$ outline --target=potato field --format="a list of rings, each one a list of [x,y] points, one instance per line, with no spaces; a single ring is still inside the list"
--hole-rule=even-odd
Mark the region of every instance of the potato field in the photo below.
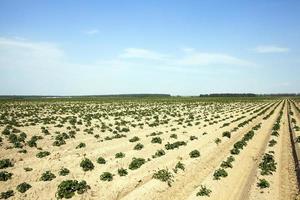
[[[59,199],[148,200],[185,200],[208,199],[213,200],[242,199],[260,200],[294,199],[298,198],[298,159],[300,143],[300,99],[255,97],[251,98],[199,98],[181,97],[159,98],[131,98],[126,98],[28,99],[0,100],[0,199]]]

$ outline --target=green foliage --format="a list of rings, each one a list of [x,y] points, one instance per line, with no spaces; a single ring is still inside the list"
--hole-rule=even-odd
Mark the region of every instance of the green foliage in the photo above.
[[[191,158],[195,158],[200,157],[200,152],[198,150],[194,150],[189,153],[189,154]]]
[[[199,138],[195,136],[190,136],[190,139],[191,141],[196,140]]]
[[[144,163],[145,165],[145,161],[146,162],[144,158],[133,158],[133,159],[129,165],[129,169],[134,170],[140,168]]]
[[[82,167],[83,171],[89,171],[90,169],[90,171],[94,169],[94,165],[93,165],[92,161],[87,158],[86,158],[82,160],[80,164],[80,167]]]
[[[16,189],[18,189],[16,190],[22,193],[26,193],[25,192],[32,187],[31,185],[25,182],[24,182],[20,184],[19,184]]]
[[[6,171],[1,171],[0,174],[0,181],[6,181],[10,179],[11,179],[11,178],[13,174]]]
[[[277,141],[276,141],[273,139],[269,141],[269,145],[267,146],[273,147],[276,143],[277,145]]]
[[[119,176],[126,176],[128,173],[126,169],[122,168],[118,169],[118,172]]]
[[[135,136],[133,138],[129,139],[129,142],[135,142],[140,140],[139,137]]]
[[[69,174],[70,172],[70,170],[66,168],[61,168],[59,172],[60,177],[61,176],[65,176]]]
[[[41,158],[45,157],[51,154],[49,153],[51,152],[46,151],[42,151],[38,153],[37,152],[36,157]]]
[[[234,148],[239,149],[244,149],[242,148],[248,144],[243,140],[242,140],[240,141],[239,141],[234,144]]]
[[[248,132],[243,136],[242,140],[246,142],[253,138],[254,134],[254,131],[252,130]]]
[[[100,157],[97,159],[97,163],[100,164],[106,164],[106,160],[102,157]]]
[[[54,143],[53,141],[53,146],[60,146],[66,144],[65,139],[69,139],[69,136],[65,133],[59,133],[60,134],[56,135]]]
[[[215,142],[218,146],[219,143],[221,143],[221,139],[219,138],[217,138],[216,137]]]
[[[30,140],[28,142],[27,140],[27,145],[30,147],[37,147],[37,143],[36,143],[38,139],[38,137],[36,136],[32,136]]]
[[[224,170],[226,169],[221,168],[217,170],[216,170],[213,175],[215,180],[218,180],[222,177],[227,177],[228,175],[228,173]]]
[[[272,131],[271,135],[274,136],[278,137],[279,135],[278,131]]]
[[[261,189],[267,188],[271,186],[270,185],[268,181],[264,179],[259,179],[259,183],[258,181],[257,186]]]
[[[0,199],[7,199],[13,196],[14,196],[14,191],[13,190],[9,190],[5,192],[1,192]]]
[[[112,181],[113,179],[113,175],[109,172],[103,172],[100,177],[100,180],[105,181]]]
[[[9,168],[7,167],[12,167],[15,165],[8,159],[4,159],[0,160],[0,169]]]
[[[145,146],[143,144],[139,143],[137,143],[134,148],[134,150],[140,150]]]
[[[58,186],[58,188],[56,194],[57,199],[61,199],[64,198],[68,199],[73,197],[75,194],[76,191],[77,193],[78,194],[82,194],[87,191],[90,187],[91,186],[87,185],[86,181],[82,180],[84,181],[79,182],[76,180],[64,180],[66,181],[62,181]]]
[[[40,179],[42,181],[50,181],[54,179],[55,178],[57,177],[52,173],[50,172],[52,171],[47,171],[43,173]]]
[[[27,153],[27,150],[26,149],[22,149],[17,152],[19,153],[25,153],[23,154]]]
[[[86,144],[81,142],[76,148],[76,149],[81,148],[87,147],[86,146]]]
[[[168,150],[172,150],[176,148],[179,148],[181,146],[186,145],[186,142],[182,141],[177,141],[173,143],[169,143],[169,141],[165,146],[166,149]]]
[[[208,196],[209,197],[211,192],[213,192],[205,186],[201,185],[200,188],[199,192],[197,192],[196,196]]]
[[[227,160],[222,162],[221,165],[222,168],[232,168],[233,166],[232,167],[232,162],[235,160],[233,156],[229,156],[228,158],[227,156]]]
[[[154,156],[153,154],[152,157],[153,158],[155,158],[160,157],[164,155],[165,155],[165,151],[162,149],[158,150],[157,151]]]
[[[125,154],[121,152],[115,154],[115,158],[121,158],[125,157]]]
[[[170,138],[177,139],[178,138],[176,134],[172,134],[171,133]],[[175,130],[176,130],[176,129],[175,128]]]
[[[180,168],[183,172],[185,169],[184,164],[179,161],[175,166],[175,168],[173,170],[176,174]]]
[[[169,187],[170,185],[171,187],[171,183],[174,181],[173,178],[174,177],[171,172],[170,173],[168,169],[162,169],[157,171],[153,174],[153,178],[156,179],[157,179],[163,182],[167,182]]]
[[[151,141],[151,143],[156,143],[161,144],[162,143],[162,139],[159,137],[153,137]]]
[[[231,133],[228,131],[224,132],[222,134],[223,137],[231,138]]]
[[[276,167],[277,163],[276,163],[273,155],[267,153],[263,155],[262,161],[259,165],[260,170],[261,168],[261,175],[269,175],[276,171]]]
[[[27,167],[24,168],[24,169],[26,172],[34,170],[32,169],[34,168]]]

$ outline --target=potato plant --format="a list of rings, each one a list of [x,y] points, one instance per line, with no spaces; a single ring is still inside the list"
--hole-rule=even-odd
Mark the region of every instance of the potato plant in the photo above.
[[[91,160],[90,160],[87,158],[86,158],[82,160],[80,164],[80,167],[82,167],[83,171],[90,171],[94,169],[94,165]]]
[[[57,199],[61,199],[65,198],[67,199],[72,198],[75,194],[77,191],[77,194],[82,194],[87,191],[90,187],[91,186],[87,185],[87,182],[83,180],[84,181],[70,180],[64,180],[59,184],[57,189],[56,196]]]

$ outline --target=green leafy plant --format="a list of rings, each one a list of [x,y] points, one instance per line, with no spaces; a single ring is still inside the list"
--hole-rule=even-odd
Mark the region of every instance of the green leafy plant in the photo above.
[[[50,171],[47,171],[43,173],[40,179],[42,181],[50,181],[54,179],[55,178],[57,177]]]
[[[118,169],[118,172],[119,176],[126,176],[128,173],[126,169],[122,168]]]
[[[103,172],[100,177],[100,180],[105,181],[112,181],[113,179],[113,175],[109,172]]]
[[[228,131],[226,131],[222,133],[223,138],[224,137],[231,138],[231,133]]]
[[[171,187],[171,183],[174,181],[173,178],[174,177],[171,172],[170,173],[168,169],[162,169],[157,171],[153,174],[153,178],[156,179],[157,179],[163,182],[167,182],[169,187],[170,185]]]
[[[14,191],[13,190],[9,190],[5,192],[1,192],[0,199],[7,199],[13,196],[14,196]]]
[[[125,157],[125,154],[121,152],[115,154],[115,158],[121,158]]]
[[[146,162],[144,158],[133,158],[130,164],[129,165],[129,169],[134,170],[140,168],[144,163],[145,165],[145,161]]]
[[[41,158],[45,157],[51,154],[49,153],[51,152],[45,151],[41,151],[35,155],[37,156],[35,157]]]
[[[12,167],[15,165],[9,160],[11,159],[3,159],[1,160],[0,161],[0,169],[9,168],[7,167]]]
[[[86,144],[81,142],[76,148],[76,149],[81,148],[87,147],[86,146]]]
[[[34,170],[32,169],[34,168],[27,167],[24,168],[24,169],[26,172]]]
[[[196,196],[208,196],[209,197],[211,192],[213,192],[205,186],[201,185],[200,188],[199,192],[197,192]]]
[[[28,142],[27,140],[27,145],[30,147],[37,147],[37,143],[36,143],[38,139],[38,137],[36,136],[32,136],[30,140]]]
[[[273,147],[276,143],[277,145],[277,141],[276,141],[273,139],[269,141],[269,145],[267,146]]]
[[[134,150],[140,150],[145,147],[144,146],[144,145],[140,143],[137,143],[134,148]]]
[[[240,150],[236,148],[233,148],[233,150],[232,148],[230,152],[232,153],[230,154],[237,155],[240,153]]]
[[[175,168],[173,170],[176,174],[180,168],[183,172],[185,169],[184,164],[179,161],[175,166]]]
[[[243,140],[242,140],[240,141],[239,141],[234,144],[234,148],[239,149],[244,149],[242,148],[248,144]]]
[[[59,172],[60,177],[61,176],[65,176],[69,174],[70,172],[70,170],[66,168],[61,168]]]
[[[232,162],[235,160],[233,156],[229,156],[225,162],[224,160],[221,164],[221,167],[224,168],[232,168],[233,166],[232,167]]]
[[[64,198],[68,199],[73,197],[75,194],[76,191],[77,193],[78,194],[82,194],[87,191],[90,187],[91,186],[87,185],[87,182],[83,180],[84,181],[79,182],[76,180],[64,180],[66,181],[62,181],[58,186],[58,188],[56,194],[57,199],[60,199]]]
[[[196,140],[199,138],[195,136],[190,136],[190,139],[191,141]]]
[[[216,170],[213,175],[215,180],[218,180],[222,177],[227,177],[228,175],[228,173],[224,170],[226,169],[221,168],[217,170]]]
[[[198,150],[194,150],[189,153],[189,154],[191,158],[195,158],[200,157],[200,152]]]
[[[270,187],[270,185],[268,181],[264,179],[259,179],[259,182],[257,184],[258,187],[262,189]]]
[[[279,135],[280,134],[276,131],[272,131],[271,135],[274,136],[278,137]],[[300,137],[298,136],[299,137],[299,141],[300,141]]]
[[[176,148],[179,148],[181,146],[186,145],[186,142],[182,141],[177,141],[173,143],[169,143],[169,141],[165,146],[166,149],[168,150],[172,150]]]
[[[25,182],[24,182],[20,184],[19,184],[16,189],[18,189],[16,190],[22,193],[26,193],[25,192],[32,187],[31,185]]]
[[[162,139],[159,137],[153,137],[151,141],[151,143],[156,143],[161,144],[162,143]]]
[[[83,171],[89,171],[90,169],[90,171],[94,169],[94,165],[93,165],[92,161],[87,158],[86,158],[82,160],[80,164],[80,167],[82,167]]]
[[[100,164],[106,164],[106,160],[102,157],[100,157],[97,159],[97,163]]]
[[[263,155],[262,161],[259,165],[260,170],[261,168],[261,174],[264,175],[269,175],[276,171],[276,167],[277,163],[276,163],[273,155],[267,153]]]
[[[1,171],[0,174],[0,181],[6,181],[10,179],[11,179],[11,178],[13,174],[6,171]]]
[[[215,142],[218,146],[219,143],[221,143],[221,139],[219,138],[217,138],[216,137]]]
[[[160,157],[164,155],[165,155],[165,151],[162,149],[158,150],[157,151],[153,156],[152,154],[152,158],[155,158]]]
[[[133,138],[129,139],[129,142],[135,142],[140,140],[139,137],[135,136]]]

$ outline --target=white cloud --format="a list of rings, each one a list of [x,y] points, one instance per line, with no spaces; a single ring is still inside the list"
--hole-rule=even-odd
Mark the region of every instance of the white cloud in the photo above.
[[[241,59],[230,55],[217,53],[213,53],[197,52],[193,50],[194,51],[188,51],[188,53],[184,56],[174,61],[177,65],[184,65],[182,66],[188,65],[186,66],[195,65],[199,66],[214,65],[232,65],[249,66],[254,65],[254,64],[246,60]]]
[[[90,35],[95,35],[99,33],[99,30],[97,29],[92,29],[84,31],[85,34]]]
[[[146,49],[138,48],[127,48],[119,57],[123,59],[139,58],[139,60],[153,60],[159,62],[158,64],[177,67],[179,66],[183,67],[188,66],[196,66],[219,65],[234,65],[247,66],[251,66],[255,65],[255,64],[243,59],[238,58],[227,54],[215,53],[199,52],[192,48],[186,48],[182,49],[184,54],[180,56],[175,56],[163,54],[158,52]]]
[[[169,56],[162,54],[146,49],[138,48],[126,48],[123,53],[118,57],[123,58],[137,58],[146,59],[159,60],[167,58]]]
[[[64,51],[56,45],[51,43],[41,42],[33,42],[22,39],[8,38],[0,37],[0,67],[12,67],[16,68],[21,67],[25,68],[30,67],[43,67],[47,65],[50,66],[50,65],[54,66],[61,62],[65,56]]]
[[[186,48],[178,55],[165,54],[147,49],[139,48],[126,48],[121,54],[116,56],[111,59],[103,59],[96,60],[90,64],[75,64],[68,61],[65,52],[55,44],[46,42],[35,42],[24,39],[8,38],[0,37],[0,68],[36,69],[58,69],[67,68],[71,69],[86,66],[95,69],[127,69],[133,68],[153,70],[182,70],[184,71],[197,70],[197,67],[218,66],[223,66],[227,67],[236,66],[252,66],[256,65],[248,61],[228,54],[216,53],[200,52],[192,48]]]
[[[283,53],[288,52],[291,50],[288,48],[284,47],[280,47],[273,45],[260,45],[262,46],[258,46],[253,50],[256,51],[258,53]]]

